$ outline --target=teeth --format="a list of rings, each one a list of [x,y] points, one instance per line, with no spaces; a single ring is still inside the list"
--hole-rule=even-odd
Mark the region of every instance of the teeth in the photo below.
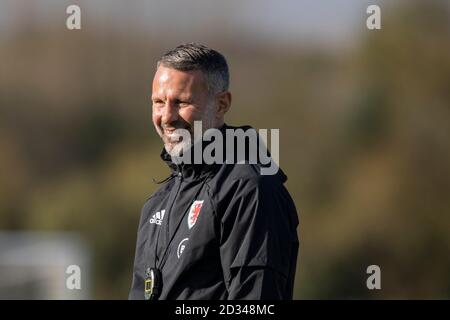
[[[167,134],[167,138],[168,137],[170,141],[175,142],[179,142],[181,135],[173,133],[169,134]]]

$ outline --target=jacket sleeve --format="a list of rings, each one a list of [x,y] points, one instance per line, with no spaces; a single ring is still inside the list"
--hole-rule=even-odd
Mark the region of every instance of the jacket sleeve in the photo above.
[[[297,213],[293,202],[283,184],[268,176],[261,176],[257,178],[234,181],[229,188],[220,206],[222,213],[220,231],[220,250],[222,267],[228,292],[228,299],[253,299],[257,300],[286,299],[292,299],[293,287],[298,249],[298,239],[296,230],[298,223]]]

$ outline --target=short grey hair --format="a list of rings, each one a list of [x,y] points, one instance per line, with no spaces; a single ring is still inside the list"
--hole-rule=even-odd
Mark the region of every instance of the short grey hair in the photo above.
[[[206,46],[194,43],[189,43],[180,45],[164,54],[157,63],[157,67],[162,66],[182,71],[202,70],[207,79],[209,94],[214,94],[223,91],[228,91],[229,85],[229,71],[227,62],[224,56],[220,53]]]

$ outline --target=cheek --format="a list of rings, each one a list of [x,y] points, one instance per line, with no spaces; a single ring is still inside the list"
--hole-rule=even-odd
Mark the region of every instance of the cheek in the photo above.
[[[152,120],[154,124],[159,126],[161,123],[161,115],[153,109],[152,112]]]
[[[201,116],[198,111],[195,107],[186,107],[188,108],[184,108],[180,109],[179,114],[180,117],[185,121],[192,125],[195,120],[197,120],[201,119]]]

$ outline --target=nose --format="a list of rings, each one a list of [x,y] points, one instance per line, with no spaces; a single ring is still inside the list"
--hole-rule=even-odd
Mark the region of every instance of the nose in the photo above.
[[[169,124],[177,120],[178,120],[178,110],[177,106],[173,103],[169,101],[167,101],[164,106],[162,113],[162,123]]]

